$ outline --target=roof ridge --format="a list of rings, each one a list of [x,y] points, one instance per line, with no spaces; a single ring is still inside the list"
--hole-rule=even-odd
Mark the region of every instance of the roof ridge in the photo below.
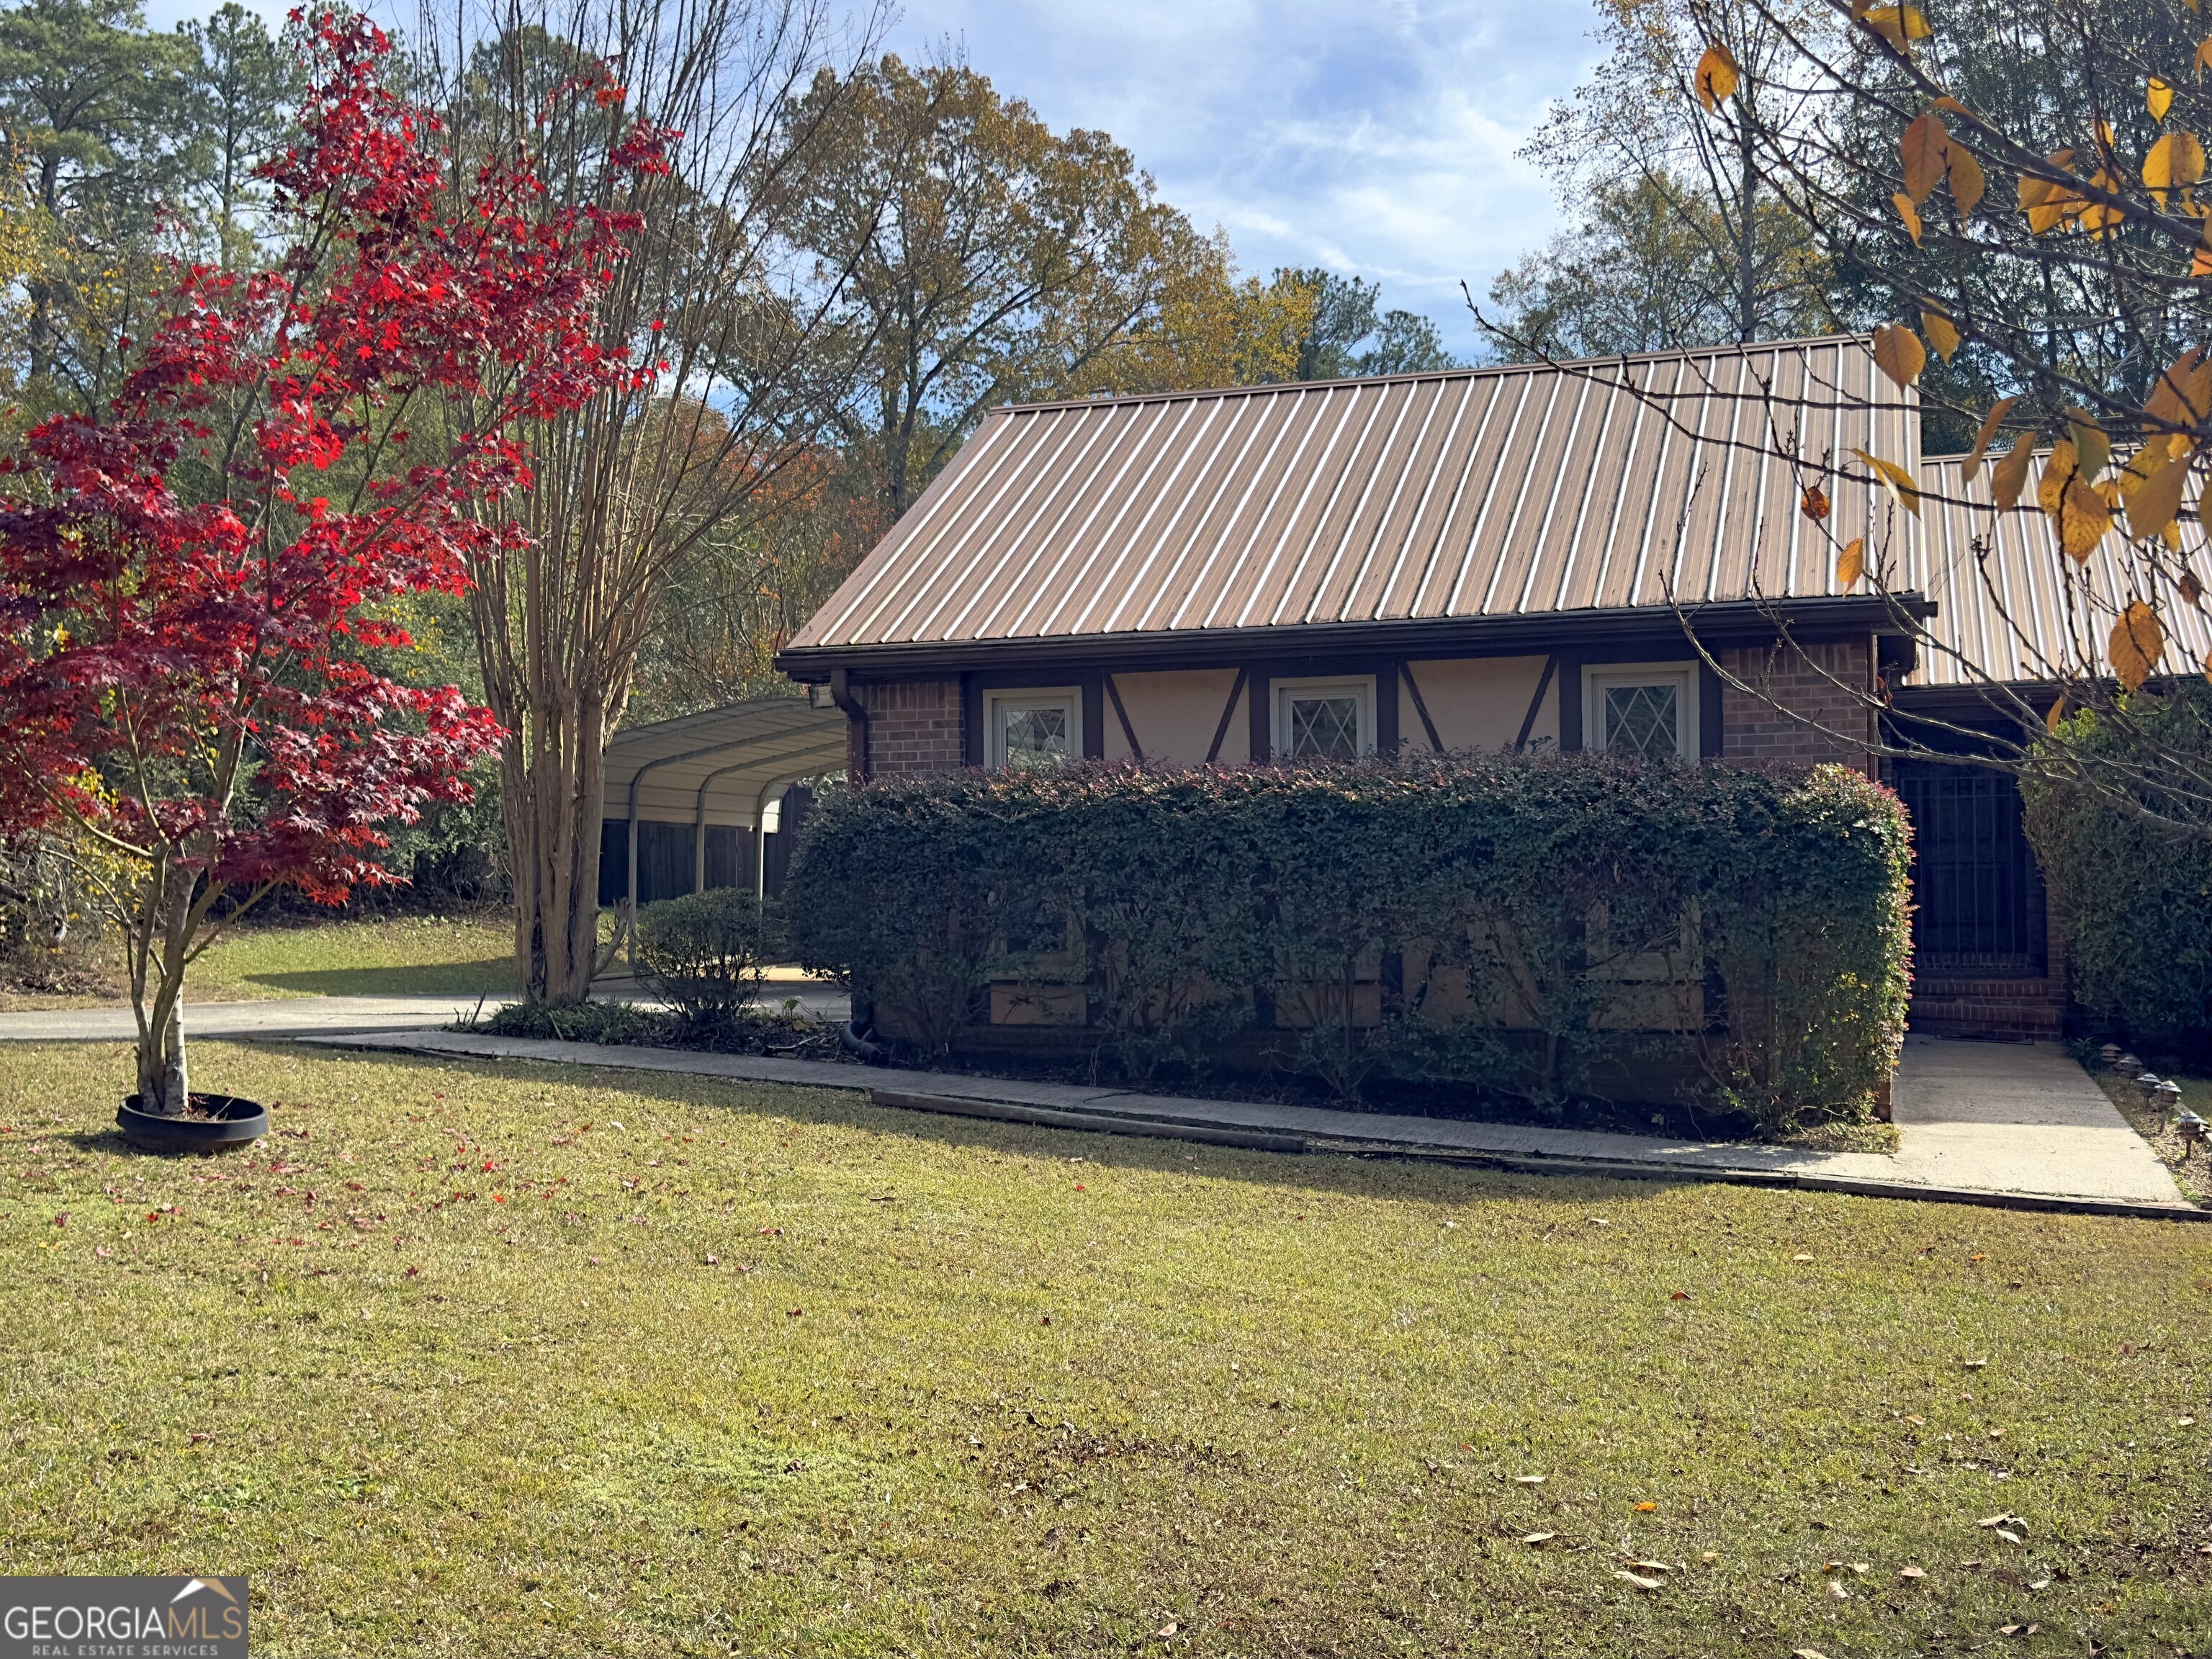
[[[1677,362],[1693,359],[1780,353],[1794,348],[1820,347],[1851,343],[1870,345],[1870,333],[1848,332],[1592,356],[1474,365],[1380,375],[1340,377],[1328,380],[1279,381],[1012,403],[995,405],[986,412],[986,418],[1008,414],[1048,412],[1077,409],[1121,407],[1188,399],[1239,398],[1470,379],[1519,374],[1589,369],[1615,364]]]

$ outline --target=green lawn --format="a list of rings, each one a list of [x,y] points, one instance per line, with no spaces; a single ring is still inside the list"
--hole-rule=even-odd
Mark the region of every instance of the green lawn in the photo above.
[[[105,1127],[129,1064],[119,1048],[9,1048],[0,1067],[0,1255],[9,1285],[1,1516],[12,1571],[244,1571],[252,1577],[257,1651],[279,1655],[1626,1655],[2183,1654],[2212,1630],[2212,1227],[2027,1214],[1746,1188],[1561,1180],[1322,1157],[1296,1158],[876,1110],[853,1096],[578,1070],[432,1063],[205,1043],[195,1063],[202,1086],[276,1097],[279,1133],[248,1158],[171,1161],[128,1155]]]
[[[292,918],[249,921],[218,939],[187,971],[186,1001],[202,1003],[346,994],[508,995],[514,991],[512,924],[501,915],[467,915],[448,917],[398,916],[368,919]],[[119,950],[110,942],[101,953],[111,987],[108,995],[60,995],[0,990],[0,1012],[95,1006],[125,1000],[127,995]]]

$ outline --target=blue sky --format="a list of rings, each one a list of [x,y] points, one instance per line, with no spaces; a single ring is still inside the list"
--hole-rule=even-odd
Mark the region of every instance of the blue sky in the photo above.
[[[1006,94],[1024,98],[1057,131],[1080,125],[1110,131],[1202,229],[1226,228],[1244,270],[1263,276],[1279,264],[1319,265],[1380,282],[1385,301],[1435,317],[1454,351],[1469,356],[1477,343],[1457,286],[1463,278],[1481,298],[1494,274],[1545,240],[1557,220],[1550,190],[1515,154],[1551,99],[1571,91],[1594,58],[1589,0],[908,0],[885,44],[912,60],[958,52]],[[149,0],[149,17],[159,25],[213,9],[214,0]],[[280,20],[287,0],[260,0],[258,9]]]

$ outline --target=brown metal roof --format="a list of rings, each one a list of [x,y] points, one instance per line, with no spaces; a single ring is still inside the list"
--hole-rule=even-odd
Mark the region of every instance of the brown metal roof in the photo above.
[[[2163,575],[2116,534],[2106,535],[2083,565],[2064,556],[2049,519],[2035,504],[2033,474],[2022,504],[2000,515],[1995,509],[1987,468],[1971,485],[1963,481],[1961,458],[1945,456],[1923,462],[1915,478],[1927,493],[1923,512],[1926,567],[1910,585],[1936,604],[1936,614],[1926,624],[1929,643],[1910,684],[1930,687],[1973,685],[1985,678],[2045,682],[2102,670],[2112,624],[2127,603],[2139,599],[2154,605],[2167,635],[2166,671],[2186,673],[2205,664],[2212,649],[2212,619],[2185,601]],[[1979,676],[1961,666],[1960,657],[1985,672]],[[1892,577],[1887,586],[1899,591],[1906,585]]]
[[[1567,370],[1540,365],[1005,408],[994,411],[923,496],[792,641],[790,650],[1177,635],[1399,620],[1519,617],[1695,602],[1835,596],[1832,542],[1798,511],[1799,478],[1771,450],[1771,410],[1810,462],[1842,462],[1855,447],[1911,465],[1917,419],[1911,399],[1883,395],[1864,338],[1840,337],[1588,362]],[[1849,479],[1829,483],[1837,538],[1872,532],[1886,510],[1880,491]],[[1917,527],[1905,526],[1901,576],[1916,575]]]

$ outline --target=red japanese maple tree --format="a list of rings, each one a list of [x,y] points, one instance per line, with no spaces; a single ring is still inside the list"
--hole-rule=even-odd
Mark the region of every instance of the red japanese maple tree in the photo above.
[[[178,1001],[188,965],[232,919],[281,884],[329,902],[395,878],[377,861],[390,824],[412,821],[427,804],[466,799],[470,764],[502,734],[453,687],[410,687],[378,668],[382,653],[412,643],[392,614],[410,596],[461,590],[465,560],[520,544],[512,498],[532,483],[515,427],[637,384],[639,368],[599,344],[593,314],[636,226],[603,210],[550,208],[527,156],[458,165],[436,122],[386,86],[387,40],[365,20],[337,13],[319,22],[295,140],[265,168],[284,236],[281,256],[252,274],[181,268],[167,313],[109,410],[47,419],[0,463],[0,835],[42,830],[66,844],[125,936],[137,1025],[141,1109],[182,1114],[191,1103]],[[659,141],[610,112],[607,143],[619,167],[659,167]],[[494,417],[446,431],[443,412],[462,397]]]

